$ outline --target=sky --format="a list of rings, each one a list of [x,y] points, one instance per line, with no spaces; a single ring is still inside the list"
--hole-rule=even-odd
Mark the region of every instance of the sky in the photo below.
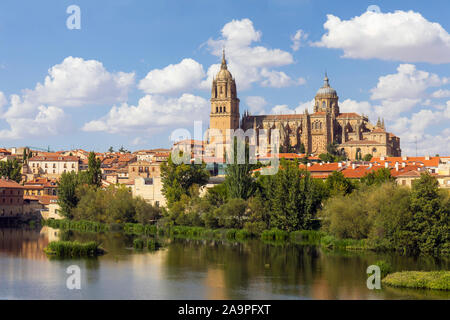
[[[105,152],[111,145],[116,150],[122,146],[129,150],[170,147],[172,131],[182,127],[193,133],[194,121],[203,121],[203,131],[209,127],[211,81],[219,67],[223,48],[225,48],[229,69],[236,80],[241,114],[246,110],[253,114],[303,113],[307,107],[311,112],[315,93],[322,86],[325,70],[339,96],[341,112],[355,112],[367,115],[374,124],[380,116],[385,119],[387,130],[400,137],[403,154],[412,156],[419,155],[450,155],[450,22],[448,18],[450,4],[447,0],[413,1],[392,1],[258,0],[220,1],[198,0],[114,0],[42,1],[1,0],[0,8],[0,147],[27,146],[57,150],[80,148]],[[67,9],[73,5],[78,6],[79,12]]]

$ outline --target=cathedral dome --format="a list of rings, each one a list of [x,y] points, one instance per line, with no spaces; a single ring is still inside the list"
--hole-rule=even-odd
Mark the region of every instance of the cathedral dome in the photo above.
[[[225,53],[223,49],[223,54],[222,59],[221,68],[218,74],[217,75],[216,79],[221,80],[223,80],[232,79],[232,76],[230,72],[228,71],[227,67],[227,63],[225,57]]]
[[[327,76],[328,75],[325,75],[324,84],[317,92],[317,95],[332,95],[337,96],[337,94],[336,90],[332,88],[329,84],[329,80]]]

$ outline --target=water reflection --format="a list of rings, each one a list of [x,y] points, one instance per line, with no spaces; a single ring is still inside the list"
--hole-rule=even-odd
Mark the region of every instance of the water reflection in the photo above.
[[[97,234],[55,230],[44,226],[40,231],[27,229],[0,229],[0,298],[14,298],[109,299],[327,299],[449,299],[449,294],[444,292],[409,290],[389,288],[373,291],[366,288],[366,267],[381,259],[389,261],[396,271],[448,269],[448,262],[422,257],[408,257],[390,254],[378,254],[370,252],[340,252],[323,250],[314,246],[286,245],[268,245],[256,240],[243,243],[232,243],[224,241],[165,239],[165,248],[155,252],[146,251],[137,252],[132,249],[133,237],[119,233]],[[49,241],[58,239],[86,241],[99,241],[108,253],[96,259],[66,260],[49,260],[42,251]],[[70,291],[65,288],[66,273],[65,268],[72,264],[78,264],[83,271],[82,289],[78,292]]]

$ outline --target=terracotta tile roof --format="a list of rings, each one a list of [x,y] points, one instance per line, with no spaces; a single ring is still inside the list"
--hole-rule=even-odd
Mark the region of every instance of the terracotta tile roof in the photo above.
[[[79,158],[75,156],[70,156],[52,155],[47,155],[43,156],[35,156],[30,158],[29,161],[61,161],[74,162],[78,162],[79,160]]]
[[[2,178],[0,180],[0,188],[18,188],[22,189],[24,187],[15,181],[10,179]]]
[[[362,118],[362,116],[356,113],[340,113],[338,116],[338,118]]]
[[[389,166],[394,166],[397,161],[401,166],[403,162],[407,164],[422,164],[427,167],[436,167],[439,165],[441,157],[429,157],[429,160],[426,160],[426,157],[405,157],[406,160],[403,160],[403,157],[386,157],[382,161],[380,157],[375,157],[371,159],[371,162],[376,162],[383,165],[386,161],[389,162]]]

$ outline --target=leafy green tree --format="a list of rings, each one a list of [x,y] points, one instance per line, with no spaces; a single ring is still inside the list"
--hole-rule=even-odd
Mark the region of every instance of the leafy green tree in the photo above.
[[[169,207],[175,202],[180,200],[182,195],[189,195],[189,188],[196,183],[199,187],[205,185],[209,179],[209,173],[206,169],[206,163],[198,164],[174,164],[170,155],[167,163],[161,164],[161,178],[163,186],[162,191],[167,201]]]
[[[7,160],[6,162],[2,161],[0,163],[0,176],[4,177],[8,177],[8,178],[17,182],[20,182],[22,178],[21,171],[22,166],[19,163],[16,159],[12,160]]]
[[[301,154],[305,154],[306,152],[305,146],[302,142],[299,147],[299,153]]]
[[[71,171],[62,174],[58,182],[58,203],[61,208],[61,214],[69,219],[73,217],[72,211],[77,205],[79,201],[79,198],[77,194],[77,188],[80,184],[80,176],[75,172]]]
[[[387,168],[382,168],[368,173],[363,177],[361,179],[361,183],[368,185],[368,186],[376,184],[376,185],[380,185],[386,182],[393,182],[395,179],[391,174],[390,170]]]
[[[335,162],[335,156],[331,155],[333,154],[327,153],[322,153],[324,154],[320,154],[319,157],[322,162],[328,162],[332,163]]]
[[[245,150],[244,163],[239,165],[238,160],[238,145],[236,137],[234,143],[234,150],[232,163],[228,163],[224,173],[226,173],[225,184],[228,190],[228,194],[230,198],[239,198],[245,200],[252,196],[256,189],[256,186],[252,175],[252,171],[258,167],[254,164],[250,164],[249,157],[249,147],[246,143],[244,150]]]
[[[267,204],[263,198],[259,195],[256,195],[248,200],[248,219],[244,224],[244,228],[256,235],[260,234],[265,230],[270,229],[270,212],[268,211]]]
[[[88,178],[88,183],[91,185],[95,186],[100,187],[102,183],[101,161],[99,158],[97,158],[94,152],[90,152],[89,154],[88,161],[88,168],[87,172]]]
[[[218,207],[222,205],[227,201],[228,197],[228,189],[226,184],[222,183],[217,185],[213,187],[208,189],[205,197],[206,197],[207,201],[213,206]]]
[[[410,202],[410,207],[413,214],[413,219],[406,227],[413,233],[413,238],[417,240],[417,245],[420,251],[430,253],[444,249],[450,249],[449,237],[450,215],[450,208],[448,198],[439,189],[439,184],[436,178],[427,173],[423,173],[420,179],[413,181]]]
[[[111,145],[108,150],[108,152],[113,153],[114,151],[113,147]]]
[[[276,228],[287,231],[291,231],[311,228],[311,223],[314,216],[321,204],[322,198],[322,192],[317,184],[313,183],[309,173],[305,170],[300,170],[298,161],[287,161],[282,159],[280,165],[280,169],[275,175],[269,176],[260,176],[258,179],[262,196],[266,200],[271,214],[270,223],[271,228]]]
[[[354,189],[355,188],[351,181],[344,176],[341,172],[335,171],[329,176],[328,176],[325,182],[328,192],[330,196],[341,195],[345,195],[351,193]]]
[[[363,158],[364,161],[371,161],[371,160],[373,157],[374,156],[370,154],[366,154]]]
[[[245,200],[238,198],[232,198],[225,204],[215,210],[215,215],[218,217],[220,225],[227,228],[235,228],[239,229],[243,228],[244,224],[244,217],[246,213],[247,206],[247,202]]]

